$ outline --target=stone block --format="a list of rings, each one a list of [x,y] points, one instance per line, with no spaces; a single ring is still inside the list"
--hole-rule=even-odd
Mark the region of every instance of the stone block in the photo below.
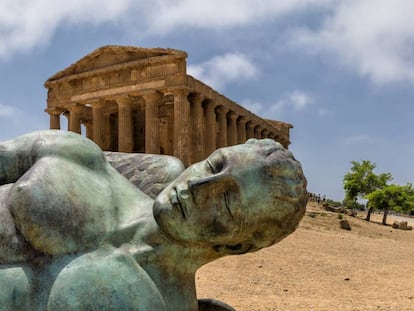
[[[341,221],[340,219],[340,225],[341,229],[347,230],[351,230],[351,226],[347,220],[346,219],[342,219]]]
[[[392,226],[392,227],[396,229],[407,230],[412,230],[412,226],[409,226],[407,221],[401,221],[395,220]]]

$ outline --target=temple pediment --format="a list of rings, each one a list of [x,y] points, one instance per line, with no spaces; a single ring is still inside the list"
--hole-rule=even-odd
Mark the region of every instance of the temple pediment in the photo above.
[[[123,64],[146,59],[155,59],[167,56],[173,56],[179,58],[186,58],[187,54],[182,51],[172,49],[154,48],[147,48],[124,46],[103,46],[90,53],[76,62],[49,78],[46,82],[56,80],[68,76],[105,68],[112,67]]]

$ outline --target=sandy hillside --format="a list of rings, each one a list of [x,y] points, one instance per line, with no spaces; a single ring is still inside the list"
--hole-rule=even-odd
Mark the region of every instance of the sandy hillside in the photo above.
[[[340,230],[338,215],[318,208],[315,203],[311,203],[297,231],[281,242],[271,247],[252,254],[222,258],[201,268],[196,277],[198,294],[199,298],[213,298],[221,300],[231,305],[239,311],[270,310],[292,311],[301,310],[358,310],[362,311],[371,310],[403,310],[410,311],[414,310],[414,231],[395,230],[391,227],[365,221],[360,218],[346,217],[352,227],[351,231]],[[374,215],[374,221],[381,221],[380,215]],[[394,220],[390,216],[389,223]]]

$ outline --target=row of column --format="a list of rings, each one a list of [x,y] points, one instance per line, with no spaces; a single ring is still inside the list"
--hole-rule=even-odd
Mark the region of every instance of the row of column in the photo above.
[[[265,129],[266,125],[261,125],[245,116],[239,114],[225,106],[215,102],[198,93],[191,93],[186,89],[171,90],[173,97],[173,107],[172,116],[167,119],[172,122],[173,126],[167,125],[173,131],[167,133],[170,137],[163,141],[172,140],[172,154],[182,160],[185,165],[200,161],[218,148],[243,143],[250,138],[271,138],[279,141],[278,133]],[[86,126],[86,136],[90,138],[104,150],[108,139],[108,125],[105,116],[109,104],[103,100],[96,100],[83,104],[72,104],[67,107],[69,114],[68,127],[70,131],[81,133],[81,123]],[[145,153],[159,154],[161,146],[160,127],[160,107],[164,102],[164,94],[159,91],[141,95],[144,104],[145,142]],[[133,123],[132,115],[134,107],[131,97],[126,95],[115,98],[117,113],[117,152],[134,152],[134,131],[137,127]],[[60,111],[50,111],[50,129],[60,129]]]
[[[108,125],[106,121],[107,117],[107,101],[103,100],[90,101],[85,104],[73,104],[67,107],[68,121],[68,130],[77,133],[81,134],[81,123],[86,127],[86,136],[91,139],[103,149],[107,148],[105,143],[108,139]],[[156,92],[142,96],[145,102],[145,153],[159,153],[159,121],[158,114],[159,106],[164,96]],[[117,130],[118,134],[117,141],[117,151],[122,152],[133,152],[134,139],[132,113],[133,105],[130,97],[126,95],[115,99],[117,106],[117,110],[118,126]],[[50,111],[50,129],[61,129],[60,120],[61,111]],[[87,114],[87,110],[90,110],[91,117],[85,118]]]
[[[266,138],[279,139],[278,135],[272,132],[244,116],[239,114],[225,106],[216,103],[204,97],[200,94],[191,94],[188,96],[190,109],[189,116],[191,122],[190,126],[192,130],[192,137],[191,135],[192,146],[188,161],[192,163],[202,160],[217,148],[234,145],[239,143],[243,143],[250,138]]]

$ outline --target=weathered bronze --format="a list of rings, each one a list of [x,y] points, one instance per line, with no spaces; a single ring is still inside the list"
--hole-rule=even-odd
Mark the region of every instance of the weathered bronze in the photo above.
[[[175,158],[156,155],[107,154],[109,162],[97,145],[77,134],[59,131],[44,131],[29,134],[0,144],[0,310],[189,310],[232,310],[226,305],[207,300],[197,301],[194,276],[197,269],[204,264],[223,256],[251,252],[274,244],[295,230],[304,213],[306,201],[306,181],[300,165],[288,151],[271,139],[250,139],[244,144],[215,150],[205,161],[194,164],[184,171],[181,163]],[[134,184],[145,190],[149,195],[137,188]]]

